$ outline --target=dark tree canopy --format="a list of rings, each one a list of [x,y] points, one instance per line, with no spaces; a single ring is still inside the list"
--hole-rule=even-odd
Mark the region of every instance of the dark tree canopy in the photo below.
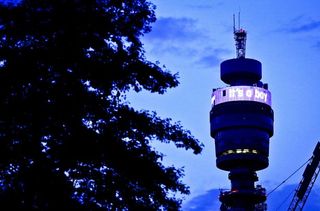
[[[181,180],[183,170],[161,164],[162,154],[154,150],[150,143],[157,140],[166,143],[172,142],[179,148],[191,149],[196,154],[200,153],[202,146],[189,132],[169,119],[162,119],[153,112],[135,110],[124,99],[129,90],[139,91],[143,89],[162,94],[168,89],[178,85],[177,75],[146,59],[140,38],[151,29],[150,23],[155,22],[154,5],[145,0],[24,0],[15,5],[5,4],[0,6],[0,185],[0,210],[7,210],[83,210],[178,210],[182,201],[176,194],[189,194],[188,188]]]

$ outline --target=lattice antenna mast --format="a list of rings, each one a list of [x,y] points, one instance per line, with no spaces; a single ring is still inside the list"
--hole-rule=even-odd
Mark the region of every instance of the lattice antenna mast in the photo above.
[[[245,58],[246,46],[246,41],[247,33],[244,29],[240,28],[240,11],[238,14],[238,27],[236,30],[235,23],[235,15],[233,15],[233,22],[234,36],[236,48],[236,52],[237,58]]]

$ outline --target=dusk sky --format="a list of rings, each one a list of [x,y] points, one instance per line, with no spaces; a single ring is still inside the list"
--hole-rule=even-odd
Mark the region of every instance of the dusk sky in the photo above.
[[[185,176],[182,180],[190,186],[191,194],[185,198],[183,210],[216,210],[220,205],[218,198],[218,188],[230,188],[230,183],[227,172],[218,169],[215,165],[214,141],[210,136],[209,120],[210,100],[212,88],[227,86],[221,82],[219,66],[223,60],[235,58],[235,50],[232,30],[233,26],[232,15],[241,11],[241,26],[248,32],[246,57],[256,59],[262,62],[263,74],[262,81],[269,84],[269,89],[272,93],[272,101],[275,117],[275,133],[270,142],[270,164],[268,168],[258,172],[259,182],[269,192],[284,180],[310,157],[316,144],[320,139],[320,27],[320,1],[315,0],[303,1],[296,0],[286,1],[264,0],[255,1],[251,0],[183,0],[179,1],[161,0],[152,0],[157,7],[156,12],[158,20],[153,26],[153,31],[145,36],[143,40],[147,58],[152,61],[158,61],[174,73],[179,72],[180,84],[177,88],[169,90],[163,95],[151,94],[144,92],[130,95],[128,99],[135,108],[140,109],[155,110],[161,118],[171,117],[174,121],[178,121],[206,146],[201,155],[196,156],[189,152],[171,146],[155,144],[158,150],[166,154],[165,164],[185,168]],[[293,196],[287,196],[297,185],[302,178],[303,168],[275,192],[271,194],[268,203],[269,210],[286,210]],[[320,201],[318,180],[307,202],[305,210],[319,210],[319,206],[314,205],[316,200]],[[287,198],[286,202],[279,206]]]

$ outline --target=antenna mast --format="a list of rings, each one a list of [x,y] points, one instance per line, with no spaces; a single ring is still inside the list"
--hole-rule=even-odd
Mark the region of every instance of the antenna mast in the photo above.
[[[240,11],[238,14],[238,29],[236,29],[235,24],[235,15],[233,15],[233,22],[234,36],[236,48],[236,52],[237,58],[245,58],[246,46],[246,39],[247,33],[244,29],[240,28]]]

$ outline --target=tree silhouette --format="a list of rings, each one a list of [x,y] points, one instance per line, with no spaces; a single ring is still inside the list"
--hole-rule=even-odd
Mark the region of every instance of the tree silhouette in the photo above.
[[[188,187],[180,181],[183,174],[182,169],[164,166],[161,162],[163,155],[151,147],[150,142],[157,141],[167,143],[172,142],[179,148],[191,149],[196,154],[200,153],[202,146],[193,136],[178,123],[173,123],[171,119],[162,119],[153,112],[135,110],[126,102],[125,95],[131,90],[139,91],[143,89],[162,94],[168,89],[178,85],[177,75],[171,73],[165,68],[146,60],[140,38],[151,29],[150,24],[156,20],[154,12],[155,6],[146,0],[25,0],[11,4],[2,3],[0,7],[0,202],[1,210],[158,210],[178,210],[182,200],[177,194],[189,194]]]

